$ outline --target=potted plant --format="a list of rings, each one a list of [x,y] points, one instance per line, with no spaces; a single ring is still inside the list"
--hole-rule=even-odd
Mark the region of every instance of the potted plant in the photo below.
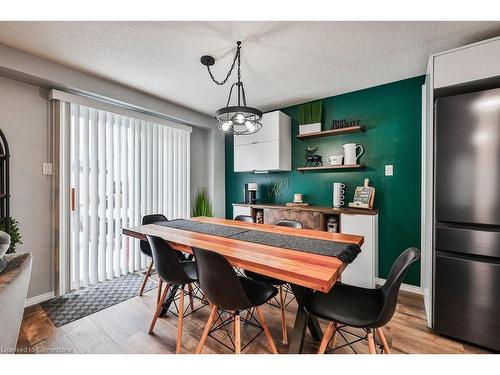
[[[306,103],[299,105],[299,134],[305,134],[317,132],[321,132],[322,110],[322,100]]]
[[[197,191],[193,200],[192,209],[192,217],[197,217],[201,216],[212,217],[213,215],[212,206],[209,198],[205,188],[202,188]]]
[[[11,217],[10,218],[2,217],[0,220],[0,231],[7,233],[10,237],[10,245],[9,249],[6,253],[11,253],[15,252],[15,249],[17,245],[23,244],[22,239],[19,228],[19,224],[17,220]]]

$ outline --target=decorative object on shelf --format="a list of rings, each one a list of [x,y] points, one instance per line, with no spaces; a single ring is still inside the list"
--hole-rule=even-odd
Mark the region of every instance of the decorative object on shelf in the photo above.
[[[338,217],[336,216],[330,216],[327,221],[327,232],[334,233],[338,233]]]
[[[307,147],[305,150],[306,154],[305,158],[306,160],[305,167],[318,167],[323,165],[322,158],[322,156],[315,154],[317,147]]]
[[[261,224],[265,223],[264,222],[264,217],[263,212],[262,210],[258,210],[256,213],[256,223]]]
[[[303,195],[300,193],[296,193],[294,194],[293,203],[302,203],[303,201]]]
[[[299,105],[299,134],[304,134],[320,132],[321,131],[322,111],[322,100],[306,103]]]
[[[358,158],[364,153],[364,149],[361,145],[353,143],[343,144],[344,152],[344,165],[354,165],[358,164]],[[357,151],[359,149],[358,148],[361,150],[358,155]]]
[[[338,129],[342,129],[354,127],[360,127],[360,120],[352,120],[343,119],[339,120],[333,120],[331,129],[334,130]]]
[[[341,207],[344,205],[345,193],[345,184],[341,183],[333,183],[333,207],[337,207],[335,208]]]
[[[192,213],[192,217],[198,217],[202,216],[211,217],[213,216],[212,205],[209,198],[205,188],[198,189],[198,190],[193,200],[192,207],[193,205]]]
[[[231,86],[226,106],[216,111],[215,115],[218,129],[225,133],[237,135],[246,135],[253,134],[260,130],[262,126],[261,121],[263,115],[261,111],[255,108],[247,106],[244,87],[241,81],[241,42],[238,41],[234,58],[230,69],[225,78],[221,81],[217,81],[212,74],[210,67],[215,64],[215,59],[211,56],[202,56],[200,60],[202,64],[206,66],[211,79],[218,85],[224,85],[229,78],[237,62],[237,82]],[[234,86],[236,86],[237,92],[237,105],[230,105]]]
[[[343,161],[343,155],[331,155],[333,156],[328,156],[326,159],[329,164],[333,166],[338,165],[342,165]]]
[[[19,224],[17,220],[11,217],[7,218],[8,217],[0,217],[0,233],[4,233],[9,236],[9,240],[10,246],[6,253],[14,253],[17,245],[23,244],[22,237],[20,233]],[[1,239],[0,242],[1,244]]]
[[[369,186],[369,179],[365,179],[363,187],[357,187],[354,194],[353,202],[349,203],[349,207],[361,208],[368,209],[372,209],[373,207],[375,192],[375,188]]]
[[[289,187],[289,182],[288,177],[282,178],[284,179],[279,178],[274,182],[268,186],[268,196],[278,198],[281,194],[281,192]]]
[[[252,182],[245,184],[244,193],[244,203],[249,204],[253,204],[257,203],[256,195],[258,186],[256,182]]]

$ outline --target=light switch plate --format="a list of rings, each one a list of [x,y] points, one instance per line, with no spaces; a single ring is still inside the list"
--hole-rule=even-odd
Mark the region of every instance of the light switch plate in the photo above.
[[[51,175],[53,174],[52,163],[43,163],[42,171],[43,175]]]
[[[385,176],[393,176],[393,165],[385,165]]]

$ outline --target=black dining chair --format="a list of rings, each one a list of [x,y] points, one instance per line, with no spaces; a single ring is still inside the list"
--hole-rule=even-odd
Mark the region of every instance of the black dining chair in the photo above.
[[[253,223],[255,222],[252,216],[246,215],[239,215],[234,218],[235,221],[240,221],[244,222]]]
[[[287,304],[285,300],[284,287],[287,286],[285,281],[280,280],[253,272],[249,271],[244,271],[246,276],[258,281],[264,282],[279,288],[279,307],[281,311],[282,337],[282,342],[284,345],[288,345],[288,340],[285,308]],[[274,225],[294,228],[301,229],[304,227],[300,221],[284,219],[280,219]]]
[[[415,248],[407,248],[397,259],[393,265],[386,281],[382,287],[370,289],[338,283],[328,293],[314,292],[307,302],[305,307],[307,312],[312,315],[329,321],[317,354],[323,354],[331,341],[330,347],[334,350],[338,332],[345,340],[347,345],[353,349],[352,345],[341,332],[345,326],[364,329],[365,336],[353,335],[358,338],[354,341],[368,340],[369,354],[376,354],[376,343],[374,337],[374,329],[381,343],[377,343],[387,355],[391,353],[382,329],[392,318],[395,311],[400,287],[410,265],[420,258],[420,251]]]
[[[161,312],[170,287],[178,286],[180,290],[179,304],[178,309],[178,325],[177,330],[176,353],[180,353],[182,337],[182,326],[184,314],[184,287],[189,286],[198,280],[196,264],[193,260],[180,260],[177,254],[166,241],[159,237],[146,235],[149,244],[151,249],[157,274],[166,285],[158,302],[148,333],[152,333],[157,320]],[[189,289],[190,308],[194,311],[193,302],[192,289]]]
[[[233,323],[234,331],[234,349],[236,354],[241,353],[240,311],[248,310],[247,315],[254,308],[258,317],[258,322],[266,337],[272,353],[277,354],[277,350],[264,317],[259,307],[277,294],[277,289],[270,285],[247,278],[238,276],[227,259],[223,256],[215,252],[193,248],[197,265],[199,282],[200,287],[211,305],[211,311],[197,349],[196,354],[201,353],[208,335],[217,330],[217,326],[213,328],[215,315],[220,310],[230,312],[232,316],[231,320],[221,323],[222,326]],[[251,323],[248,319],[244,318],[244,323]]]
[[[142,296],[148,280],[151,275],[152,275],[154,262],[152,252],[149,244],[147,241],[141,240],[139,246],[142,253],[150,259],[149,265],[145,274],[144,279],[139,291],[139,296]],[[167,221],[169,220],[163,215],[161,214],[152,214],[146,215],[142,218],[142,225],[152,224],[156,222]],[[161,278],[158,282],[157,304],[160,298],[162,287],[162,283]]]

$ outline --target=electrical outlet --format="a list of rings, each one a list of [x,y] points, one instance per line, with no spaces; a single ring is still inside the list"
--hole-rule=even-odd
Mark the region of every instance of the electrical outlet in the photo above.
[[[43,175],[51,175],[53,174],[52,163],[43,163],[42,172]]]
[[[385,165],[385,176],[393,176],[393,165]]]

